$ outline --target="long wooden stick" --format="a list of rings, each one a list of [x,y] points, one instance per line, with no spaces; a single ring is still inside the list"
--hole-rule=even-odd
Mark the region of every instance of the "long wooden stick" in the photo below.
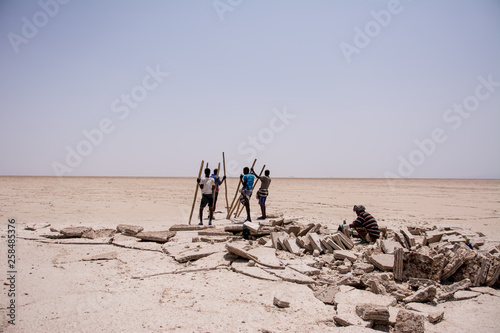
[[[197,182],[192,208],[189,219],[189,226],[191,223],[191,221],[195,205],[196,201],[197,194],[198,192],[199,185]],[[202,159],[199,172],[198,177],[197,179],[201,178],[201,175],[204,163],[204,159],[203,161]]]
[[[226,207],[226,212],[229,208],[229,206],[227,192],[227,178],[224,182],[225,187],[225,191]],[[224,152],[222,153],[223,157],[223,163],[224,173],[224,177],[226,177],[226,171],[225,160],[225,156]]]
[[[238,192],[241,184],[241,179],[239,179],[239,180],[234,197],[227,213],[226,219],[229,219],[233,210],[233,206],[235,206],[234,204],[237,197]]]
[[[220,167],[220,162],[218,165],[216,177],[215,182],[215,188],[213,190],[213,202],[212,209],[214,215],[215,213],[215,200],[216,200],[215,196],[217,189],[219,185],[218,186],[218,182]]]
[[[241,203],[238,199],[238,201],[235,205],[234,202],[236,198],[238,193],[239,187],[242,184],[241,177],[238,185],[237,190],[234,197],[230,212],[227,218],[229,218],[234,211],[238,211]],[[251,168],[253,168],[254,167],[257,160],[258,159],[254,159],[254,161]]]
[[[252,192],[255,188],[259,180],[260,179],[256,177],[256,179],[253,185],[252,190]],[[241,214],[244,208],[244,207],[243,205],[235,217],[239,217]],[[260,178],[266,166],[265,164],[262,168],[261,172],[260,172],[259,176]]]

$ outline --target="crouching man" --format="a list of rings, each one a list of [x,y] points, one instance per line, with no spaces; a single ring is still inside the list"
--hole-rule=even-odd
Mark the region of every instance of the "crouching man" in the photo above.
[[[362,240],[363,241],[369,243],[375,242],[376,240],[380,238],[380,231],[377,222],[372,215],[365,211],[365,207],[362,205],[355,205],[352,210],[357,214],[357,219],[348,225],[343,225],[339,226],[339,231],[341,231],[345,234],[349,236],[353,235],[353,231],[348,229],[354,229]]]

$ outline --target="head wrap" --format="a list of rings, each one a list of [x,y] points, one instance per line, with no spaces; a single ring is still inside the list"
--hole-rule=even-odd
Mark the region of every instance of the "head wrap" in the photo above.
[[[358,212],[363,212],[365,211],[365,207],[362,205],[354,205],[353,210],[353,211]]]

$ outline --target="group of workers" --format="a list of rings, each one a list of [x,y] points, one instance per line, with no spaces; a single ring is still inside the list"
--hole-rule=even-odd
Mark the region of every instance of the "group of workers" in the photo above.
[[[242,184],[242,188],[240,190],[240,202],[245,207],[247,215],[245,222],[251,222],[250,209],[250,200],[253,193],[254,184],[257,177],[261,182],[260,188],[257,193],[257,197],[261,210],[262,215],[256,219],[261,220],[266,219],[266,201],[269,191],[268,191],[271,181],[269,169],[264,171],[264,176],[257,175],[252,168],[245,167],[243,170],[243,174],[240,175],[240,180]],[[216,168],[211,176],[210,173],[210,169],[206,168],[204,171],[205,177],[197,179],[202,195],[199,213],[200,221],[199,225],[203,225],[203,210],[208,204],[209,210],[209,225],[212,225],[213,216],[216,206],[220,186],[226,179],[226,175],[222,179],[216,175],[218,170]]]
[[[257,193],[257,197],[261,210],[262,215],[256,219],[261,220],[266,219],[266,201],[269,194],[269,188],[271,181],[269,170],[265,170],[264,176],[260,176],[256,175],[253,169],[245,168],[240,176],[240,180],[243,186],[240,190],[240,202],[245,207],[247,215],[245,222],[251,222],[250,209],[250,199],[252,195],[256,177],[261,181],[261,186]],[[368,213],[363,205],[354,205],[353,210],[358,217],[350,224],[343,224],[338,227],[338,231],[343,232],[347,237],[358,236],[363,242],[370,243],[375,242],[380,236],[380,230],[374,217]],[[203,225],[203,210],[208,204],[209,210],[209,225],[212,225],[213,217],[218,197],[219,188],[226,179],[226,175],[221,179],[218,175],[217,168],[211,176],[210,169],[206,168],[204,171],[205,177],[197,179],[202,195],[199,213],[200,221],[199,225]]]

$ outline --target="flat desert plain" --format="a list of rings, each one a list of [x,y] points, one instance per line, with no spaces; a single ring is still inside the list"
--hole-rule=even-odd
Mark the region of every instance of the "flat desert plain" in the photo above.
[[[24,231],[25,226],[35,223],[50,223],[50,227],[58,229],[73,226],[114,229],[119,223],[143,226],[145,231],[168,230],[172,225],[188,223],[196,185],[195,178],[4,177],[0,177],[0,239],[2,283],[0,331],[11,332],[321,332],[362,332],[371,330],[358,327],[342,328],[334,325],[335,308],[318,300],[306,285],[282,281],[261,280],[237,273],[227,268],[204,269],[202,261],[180,264],[166,253],[120,247],[109,244],[64,244],[46,243],[29,239],[45,231]],[[453,225],[474,232],[481,232],[491,240],[500,241],[500,180],[404,179],[276,179],[272,180],[268,202],[268,213],[281,213],[284,217],[297,219],[301,223],[320,223],[334,231],[342,221],[353,221],[352,205],[363,204],[381,225],[396,229],[407,226],[426,228]],[[471,300],[442,303],[445,314],[443,321],[435,325],[426,322],[426,332],[499,332],[500,316],[500,296],[484,294]],[[9,287],[7,233],[9,219],[15,219],[16,236],[15,325],[8,324]],[[226,220],[225,186],[222,185],[214,225],[223,227],[245,219]],[[179,232],[169,243],[188,244],[197,232]],[[285,295],[290,301],[290,307],[281,309],[272,304],[275,294]],[[238,180],[231,178],[227,179],[229,203],[233,200]],[[256,199],[252,197],[251,208],[254,221],[261,214]],[[96,255],[113,253],[111,260],[86,260]],[[199,192],[192,223],[198,224]]]

